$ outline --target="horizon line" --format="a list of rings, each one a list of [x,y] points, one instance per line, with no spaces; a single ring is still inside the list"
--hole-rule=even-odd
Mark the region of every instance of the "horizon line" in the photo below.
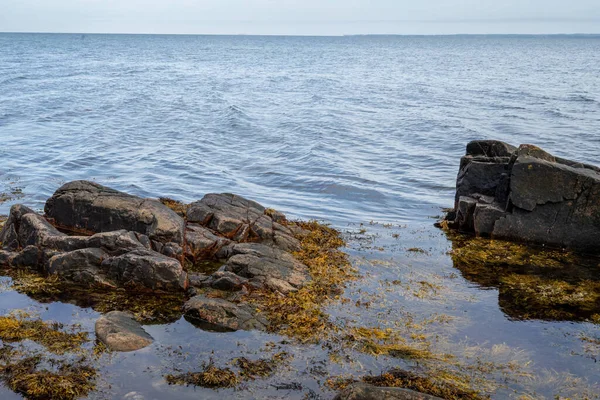
[[[345,34],[332,34],[328,35],[316,34],[257,34],[235,33],[166,33],[144,32],[78,32],[40,31],[0,31],[0,34],[45,34],[68,35],[138,35],[161,36],[244,36],[267,37],[343,37],[366,36],[600,36],[600,32],[596,33],[522,33],[457,33],[431,34],[423,33],[419,34],[401,33],[367,33]]]

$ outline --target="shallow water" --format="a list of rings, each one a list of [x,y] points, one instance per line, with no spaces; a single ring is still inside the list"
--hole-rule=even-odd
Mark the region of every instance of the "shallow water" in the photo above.
[[[600,372],[596,363],[600,348],[590,348],[581,336],[600,338],[598,326],[586,321],[523,318],[494,285],[484,284],[455,267],[448,253],[453,243],[431,225],[442,207],[452,206],[455,175],[467,140],[492,137],[515,144],[532,142],[557,155],[596,164],[600,141],[600,37],[346,37],[332,38],[58,35],[0,34],[0,167],[0,193],[22,189],[18,201],[38,208],[61,183],[75,179],[89,179],[142,196],[167,196],[190,202],[209,192],[236,192],[296,217],[324,219],[346,232],[350,240],[348,250],[364,278],[350,285],[344,295],[350,302],[332,304],[329,310],[334,321],[401,328],[408,318],[424,320],[437,313],[451,317],[450,322],[427,324],[425,333],[439,337],[432,346],[475,365],[477,356],[501,364],[516,359],[528,375],[492,392],[495,399],[526,393],[535,398],[562,395],[577,398],[599,392]],[[226,398],[332,398],[334,393],[322,385],[327,376],[377,374],[395,366],[414,367],[414,362],[388,357],[373,357],[352,353],[353,361],[334,362],[320,345],[297,345],[279,336],[255,332],[207,333],[181,319],[173,323],[145,327],[158,340],[149,348],[129,354],[103,356],[98,391],[90,397],[119,399],[134,392],[147,399]],[[196,369],[211,358],[222,364],[242,354],[254,359],[274,352],[263,350],[272,341],[295,357],[271,379],[249,382],[240,390],[213,390],[167,386],[163,374]],[[0,313],[28,307],[46,319],[79,324],[91,332],[99,312],[67,299],[44,304],[6,287],[0,294]],[[300,390],[278,390],[271,385],[299,382]],[[18,398],[10,391],[0,388],[0,398]],[[0,214],[7,214],[11,201],[0,204]],[[407,251],[417,246],[427,253]]]

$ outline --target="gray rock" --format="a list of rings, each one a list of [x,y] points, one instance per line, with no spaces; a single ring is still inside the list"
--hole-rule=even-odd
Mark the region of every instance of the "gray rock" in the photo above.
[[[464,231],[497,238],[524,241],[570,248],[588,253],[600,253],[600,168],[556,157],[532,145],[521,145],[518,149],[500,142],[471,142],[467,147],[467,156],[463,157],[457,181],[457,198],[450,226]]]
[[[13,205],[11,209],[9,217],[0,233],[0,241],[4,249],[15,251],[32,245],[41,246],[48,240],[55,237],[62,237],[66,236],[55,228],[42,216],[36,213],[32,210],[22,205]]]
[[[90,233],[109,232],[123,229],[140,233],[162,243],[173,242],[183,244],[184,223],[183,219],[173,211],[158,201],[150,199],[144,199],[111,189],[95,183],[86,181],[74,181],[60,187],[46,203],[45,208],[46,215],[58,226],[75,231]]]
[[[382,387],[378,387],[363,383],[355,383],[350,385],[336,396],[334,400],[442,400],[440,398],[406,389],[400,388]]]
[[[229,239],[239,242],[258,242],[277,245],[286,250],[297,250],[300,242],[294,237],[293,232],[281,223],[286,221],[283,214],[266,209],[260,204],[236,195],[227,194],[208,194],[201,200],[190,205],[187,216],[188,222],[198,223]]]
[[[256,314],[255,310],[250,305],[244,304],[236,304],[226,300],[217,298],[207,298],[203,296],[195,296],[186,302],[184,306],[184,311],[186,318],[195,324],[207,330],[224,331],[249,330],[265,330],[268,323],[264,318]]]
[[[40,265],[39,261],[41,256],[39,248],[35,246],[31,245],[26,247],[21,251],[13,256],[9,261],[10,266],[14,268],[27,268],[35,271],[39,269]]]
[[[148,346],[154,342],[153,338],[133,319],[131,315],[123,312],[114,311],[101,316],[97,321],[95,325],[96,337],[112,351],[125,352],[135,351]]]
[[[223,271],[229,271],[243,277],[264,283],[269,279],[273,278],[286,282],[294,288],[299,288],[303,286],[311,280],[308,267],[297,260],[290,254],[277,248],[256,243],[241,243],[228,246],[222,249],[219,254],[228,260],[223,267]]]
[[[290,293],[299,290],[288,283],[288,282],[280,279],[274,278],[269,278],[265,280],[265,285],[272,290],[280,293],[286,295]]]
[[[110,256],[100,248],[86,248],[64,253],[60,253],[49,259],[48,266],[48,273],[52,275],[56,275],[65,280],[79,284],[89,286],[102,286],[115,287],[119,284],[108,281],[105,275],[105,271],[102,267],[102,261]]]
[[[187,278],[187,274],[178,261],[153,251],[144,249],[137,249],[122,255],[108,258],[102,261],[101,267],[104,271],[107,280],[114,282],[118,282],[120,286],[135,288],[137,287],[155,290],[173,291],[182,290],[186,290],[188,285]]]

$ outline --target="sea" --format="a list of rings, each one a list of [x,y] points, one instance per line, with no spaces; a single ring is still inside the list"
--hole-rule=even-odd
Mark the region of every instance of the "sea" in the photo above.
[[[345,295],[352,301],[331,306],[332,319],[366,320],[384,325],[443,313],[456,322],[429,330],[446,339],[439,349],[497,373],[492,365],[517,363],[528,371],[494,378],[499,387],[479,387],[493,398],[591,398],[600,392],[600,328],[590,321],[522,315],[500,284],[487,285],[458,269],[451,258],[453,242],[432,225],[446,207],[452,207],[459,162],[469,140],[496,139],[515,145],[532,143],[555,155],[600,166],[600,35],[567,35],[344,36],[334,37],[56,34],[0,34],[0,194],[0,215],[7,215],[12,204],[21,203],[42,210],[46,199],[63,183],[84,178],[142,197],[168,197],[188,203],[211,193],[236,193],[286,213],[291,218],[318,219],[341,230],[348,239],[348,252],[364,279],[348,287]],[[328,375],[361,377],[401,365],[396,358],[358,356],[347,364],[335,360],[322,346],[297,344],[276,335],[253,332],[218,333],[201,331],[182,318],[172,322],[145,326],[156,340],[154,346],[136,353],[114,354],[99,368],[98,389],[89,398],[131,399],[262,398],[331,399],[335,391],[323,384]],[[259,357],[272,342],[294,356],[286,371],[268,380],[256,380],[239,389],[215,390],[167,385],[164,374],[197,370],[204,362],[221,362],[241,355]],[[0,314],[17,309],[33,310],[45,320],[79,324],[93,336],[93,326],[100,312],[74,301],[43,302],[11,288],[11,278],[4,277],[5,288],[0,291]],[[12,399],[20,396],[0,384],[0,398]],[[599,279],[600,269],[584,279]]]

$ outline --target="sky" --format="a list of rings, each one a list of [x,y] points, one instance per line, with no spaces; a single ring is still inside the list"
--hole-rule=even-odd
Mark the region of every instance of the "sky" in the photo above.
[[[0,0],[0,32],[65,32],[88,33],[235,34],[300,35],[396,34],[512,34],[600,33],[600,0],[297,0]]]

